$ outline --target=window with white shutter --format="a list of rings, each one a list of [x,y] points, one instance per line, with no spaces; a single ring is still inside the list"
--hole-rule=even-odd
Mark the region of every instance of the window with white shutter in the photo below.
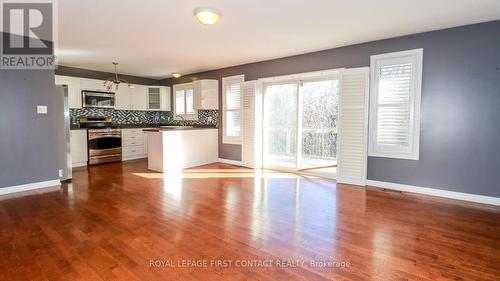
[[[419,160],[420,110],[422,70],[423,49],[407,51],[371,56],[371,78],[370,119],[370,128],[369,156]]]
[[[178,120],[182,119],[189,120],[197,120],[198,116],[197,112],[194,108],[194,92],[192,83],[187,83],[183,84],[178,84],[173,86],[174,96],[174,113],[175,111],[174,119]]]
[[[241,100],[242,88],[244,80],[244,75],[226,77],[222,78],[223,96],[223,143],[230,144],[241,144],[242,137],[241,126],[242,107]]]

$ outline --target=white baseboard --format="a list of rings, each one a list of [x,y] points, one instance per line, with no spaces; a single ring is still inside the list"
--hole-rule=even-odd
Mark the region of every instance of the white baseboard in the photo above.
[[[367,181],[366,180],[350,179],[343,179],[339,181],[337,178],[337,183],[346,184],[361,187],[365,187],[367,185]]]
[[[62,185],[59,179],[55,179],[57,180],[52,180],[27,184],[20,185],[8,187],[0,188],[0,195],[4,195],[14,193],[38,189],[50,187],[58,186]]]
[[[78,162],[72,163],[72,167],[74,168],[87,166],[87,161],[83,162]]]
[[[337,180],[337,178],[336,174],[327,173],[323,172],[313,172],[301,171],[299,174],[303,175],[316,177],[328,179]]]
[[[122,161],[125,161],[134,160],[147,158],[147,155],[139,155],[137,156],[132,156],[124,157],[123,156]]]
[[[232,165],[241,166],[242,166],[242,162],[240,161],[232,160],[228,159],[218,158],[218,162]]]
[[[370,186],[378,187],[387,189],[428,195],[446,198],[467,201],[485,204],[500,206],[500,198],[480,195],[450,191],[438,189],[401,184],[385,182],[371,180],[367,180],[366,184]]]

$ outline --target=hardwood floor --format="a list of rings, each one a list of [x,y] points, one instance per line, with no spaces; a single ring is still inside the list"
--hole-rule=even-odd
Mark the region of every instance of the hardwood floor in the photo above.
[[[500,280],[500,209],[496,208],[441,199],[341,185],[329,180],[275,172],[255,173],[251,170],[220,164],[214,164],[185,171],[182,179],[163,179],[161,174],[148,171],[143,160],[98,166],[75,171],[73,183],[64,186],[60,189],[0,197],[0,280]],[[334,264],[311,264],[311,261],[339,262]],[[227,264],[214,265],[216,261]]]

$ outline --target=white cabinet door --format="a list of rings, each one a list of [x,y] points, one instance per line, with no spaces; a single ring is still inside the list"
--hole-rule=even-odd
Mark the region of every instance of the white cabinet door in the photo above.
[[[148,110],[148,86],[140,85],[134,85],[134,88],[130,88],[125,84],[120,84],[119,88],[116,92],[114,89],[110,92],[115,92],[115,108],[119,110]],[[79,78],[60,76],[56,76],[56,84],[64,84],[68,85],[69,91],[69,100],[70,108],[82,108],[81,90],[101,91],[105,92],[106,90],[104,86],[104,80],[100,80],[83,78]],[[170,87],[159,86],[161,91],[161,110],[170,111]]]
[[[147,135],[147,132],[143,131],[144,148],[144,153],[147,157],[148,151]]]
[[[162,102],[164,98],[162,95],[163,95],[163,91],[162,86],[148,86],[146,87],[147,91],[147,104],[148,110],[153,111],[158,111],[162,110]]]
[[[160,90],[161,90],[161,110],[164,111],[171,111],[171,89],[170,87],[162,86]]]
[[[138,85],[134,85],[134,88],[130,88],[126,85],[120,85],[119,90],[115,93],[116,97],[115,104],[116,104],[115,108],[119,110],[147,110],[147,90],[146,86]]]
[[[68,87],[68,102],[69,108],[82,108],[82,99],[80,87],[80,78],[75,77],[63,76],[56,75],[55,78],[55,84],[58,85],[67,85]]]
[[[147,104],[148,110],[153,111],[171,111],[171,100],[170,87],[162,86],[146,86],[147,94]],[[158,102],[157,96],[159,93],[159,105]]]
[[[210,79],[203,79],[201,80],[193,81],[194,97],[194,105],[195,109],[208,109],[217,110],[219,101],[218,84],[218,80]]]
[[[130,101],[131,106],[130,110],[147,110],[148,106],[147,107],[148,100],[148,96],[147,87],[142,85],[134,85],[134,88],[129,90],[131,90]]]
[[[104,80],[89,79],[85,78],[81,78],[80,81],[82,91],[83,90],[102,91],[106,91],[105,87],[104,86]],[[110,91],[113,92],[113,91],[114,90]]]
[[[72,167],[85,166],[87,163],[88,158],[87,145],[87,130],[70,130],[70,144],[72,163]]]
[[[133,129],[122,129],[122,156],[123,160],[129,160],[143,158],[147,157],[147,144],[145,144],[145,135],[142,128],[135,128]]]
[[[119,87],[118,91],[115,94],[115,108],[119,110],[130,110],[131,108],[131,89],[127,86],[123,87]]]

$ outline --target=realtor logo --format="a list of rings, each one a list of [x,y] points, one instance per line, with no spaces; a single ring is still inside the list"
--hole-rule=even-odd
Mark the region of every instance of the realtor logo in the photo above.
[[[1,37],[0,68],[5,69],[54,69],[56,66],[56,59],[54,53],[57,42],[57,17],[56,0],[0,0],[0,13],[2,17],[0,22],[2,35]]]

